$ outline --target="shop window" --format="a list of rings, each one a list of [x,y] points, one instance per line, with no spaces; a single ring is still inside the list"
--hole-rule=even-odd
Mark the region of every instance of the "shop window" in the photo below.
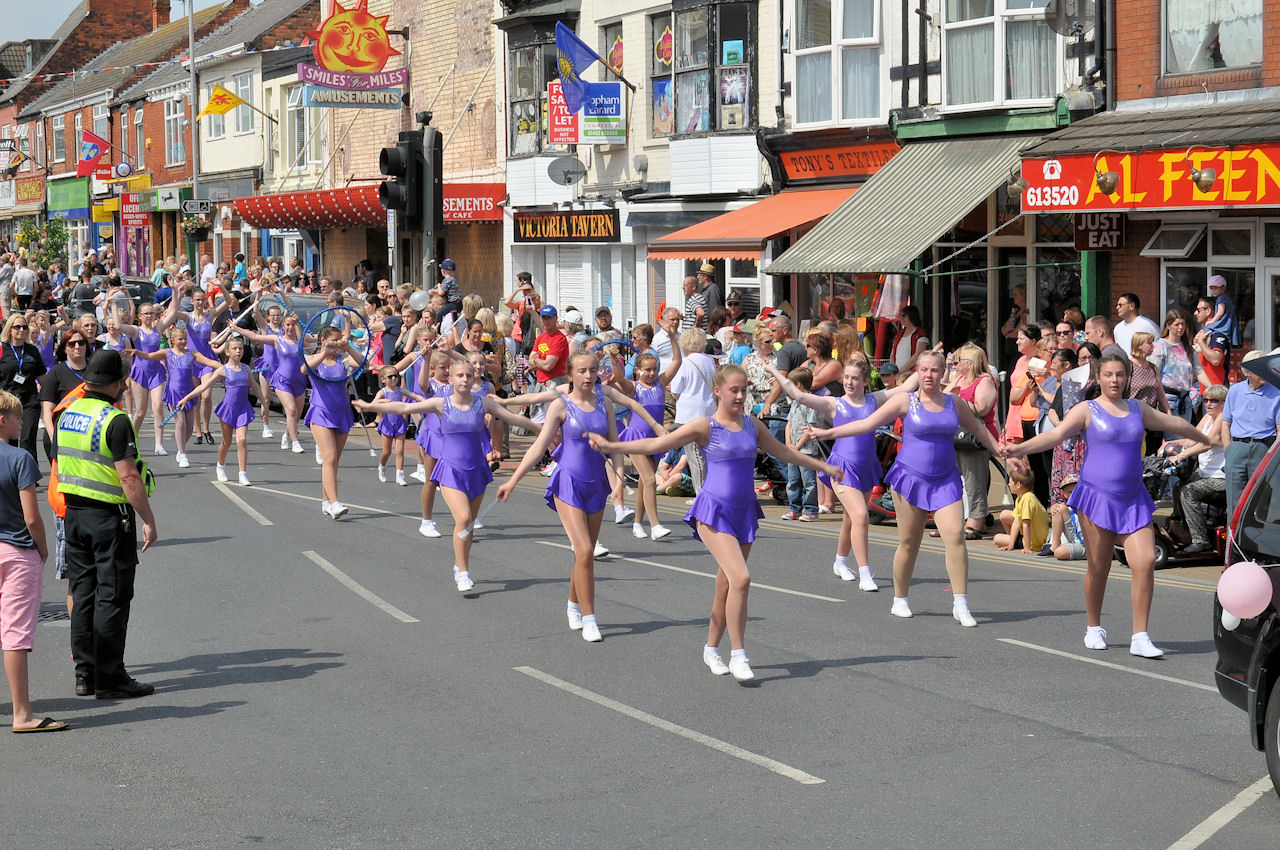
[[[186,153],[183,129],[185,106],[184,101],[165,99],[164,104],[165,161],[167,166],[184,165],[186,161]]]
[[[619,21],[601,28],[602,42],[600,52],[606,63],[613,71],[619,74],[623,74],[624,50],[624,44],[622,38],[622,25]],[[606,78],[612,79],[612,75],[606,74]]]
[[[1040,244],[1074,244],[1074,224],[1073,217],[1069,214],[1040,213],[1035,216],[1036,242]]]
[[[755,8],[752,3],[724,2],[697,6],[650,18],[650,31],[654,52],[650,67],[654,135],[691,134],[721,130],[737,130],[754,126]],[[675,115],[669,130],[666,117],[669,113]]]
[[[1037,283],[1037,304],[1038,318],[1056,322],[1062,319],[1064,311],[1070,307],[1081,308],[1081,275],[1079,254],[1072,248],[1042,248],[1037,250],[1037,263],[1039,267],[1034,270]]]
[[[249,105],[242,105],[235,108],[235,135],[253,133],[255,120],[253,111]],[[254,103],[253,88],[253,75],[251,71],[235,75],[234,80],[234,93],[248,104]]]
[[[1255,348],[1256,326],[1255,320],[1256,308],[1254,299],[1255,279],[1255,269],[1187,263],[1166,263],[1164,270],[1164,302],[1166,310],[1178,308],[1191,316],[1199,299],[1206,296],[1208,278],[1214,274],[1222,275],[1227,282],[1226,293],[1233,301],[1240,326],[1243,345],[1241,353]]]
[[[93,132],[101,138],[110,140],[109,109],[107,103],[99,103],[92,106],[92,116]]]
[[[795,24],[796,54],[795,118],[796,124],[872,120],[880,118],[880,20],[878,4],[875,0],[797,0]]]
[[[1271,259],[1280,258],[1280,222],[1268,222],[1264,224],[1263,237],[1264,253],[1267,259]]]
[[[222,139],[225,134],[225,119],[223,115],[209,114],[199,120],[204,123],[205,133],[205,138],[209,140]],[[224,85],[221,79],[208,81],[205,87],[206,103],[212,98],[215,87]]]
[[[64,116],[54,116],[51,120],[52,159],[56,162],[65,162],[66,143],[65,132],[65,120]]]
[[[1143,257],[1186,259],[1201,241],[1206,229],[1204,225],[1165,225],[1160,227],[1140,253]]]
[[[1229,2],[1206,2],[1202,0],[1164,0],[1165,73],[1172,74],[1209,71],[1216,69],[1256,66],[1261,63],[1263,46],[1263,0],[1233,0]]]
[[[1210,231],[1210,246],[1209,250],[1211,259],[1218,258],[1251,257],[1253,252],[1253,227],[1240,228],[1228,227],[1213,227]]]
[[[509,57],[510,147],[510,156],[523,156],[535,154],[547,147],[548,106],[547,101],[547,84],[558,78],[554,44],[541,44],[512,50]]]
[[[944,100],[948,106],[990,105],[1052,98],[1058,91],[1059,45],[1057,35],[1045,23],[1044,12],[1049,0],[946,0],[943,28]]]

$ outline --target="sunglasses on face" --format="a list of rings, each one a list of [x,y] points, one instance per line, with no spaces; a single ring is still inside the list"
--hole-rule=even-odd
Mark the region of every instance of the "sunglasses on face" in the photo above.
[[[71,340],[66,343],[66,347],[83,346],[87,346],[87,341],[82,339],[78,339],[74,340]]]
[[[24,324],[16,324],[11,326],[11,330],[22,330],[24,331],[28,329],[28,325]]]

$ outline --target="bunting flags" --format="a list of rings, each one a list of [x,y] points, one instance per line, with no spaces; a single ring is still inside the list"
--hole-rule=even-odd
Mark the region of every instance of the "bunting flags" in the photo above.
[[[111,146],[108,141],[87,130],[82,132],[81,137],[79,159],[77,165],[77,177],[85,177],[93,174],[100,159]]]
[[[248,105],[246,101],[230,91],[220,84],[216,84],[212,86],[206,105],[196,117],[197,121],[208,115],[224,115],[233,108],[242,105]]]

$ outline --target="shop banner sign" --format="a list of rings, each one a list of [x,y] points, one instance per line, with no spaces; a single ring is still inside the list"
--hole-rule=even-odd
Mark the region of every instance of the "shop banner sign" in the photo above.
[[[48,218],[79,219],[90,219],[90,187],[88,178],[78,178],[49,182],[48,187]]]
[[[124,193],[121,198],[121,224],[125,227],[150,227],[150,214],[143,201],[144,196],[139,193]]]
[[[502,183],[444,183],[443,188],[443,216],[446,221],[502,221],[502,209],[500,205],[507,197],[506,185]]]
[[[789,151],[780,151],[778,155],[782,163],[789,182],[800,182],[836,179],[867,178],[884,166],[901,148],[895,141],[849,145],[836,147]]]
[[[44,202],[44,182],[42,178],[18,179],[16,190],[16,204],[32,204]]]
[[[613,243],[620,242],[619,212],[615,209],[604,211],[572,212],[518,212],[513,217],[515,233],[513,241],[524,243]]]
[[[1022,175],[1029,185],[1022,195],[1022,212],[1062,212],[1123,210],[1146,211],[1197,209],[1280,207],[1280,143],[1255,146],[1240,146],[1230,149],[1194,147],[1188,159],[1186,148],[1121,153],[1105,152],[1096,157],[1097,172],[1115,171],[1119,178],[1115,193],[1105,195],[1096,185],[1094,155],[1074,154],[1051,158],[1025,158],[1022,163]],[[1218,176],[1208,191],[1201,191],[1191,179],[1191,169],[1214,169]]]
[[[0,181],[0,209],[4,209],[14,207],[17,202],[16,182],[11,180]]]
[[[390,58],[402,53],[391,46],[387,29],[388,16],[372,15],[367,8],[367,0],[347,8],[335,0],[329,15],[316,30],[308,32],[316,65],[298,63],[297,70],[299,80],[304,83],[304,105],[313,107],[397,109],[401,107],[401,89],[391,87],[407,85],[407,68],[387,70],[385,66]]]
[[[566,144],[614,145],[625,144],[627,139],[626,98],[622,82],[587,83],[582,109],[576,113],[570,113],[558,79],[548,83],[548,143],[553,145]]]
[[[399,109],[402,105],[402,94],[400,89],[351,90],[330,88],[310,85],[305,85],[303,91],[303,106],[322,108]]]

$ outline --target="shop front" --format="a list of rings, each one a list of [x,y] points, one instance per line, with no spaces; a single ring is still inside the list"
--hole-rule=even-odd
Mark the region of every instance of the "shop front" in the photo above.
[[[1280,343],[1280,128],[1280,106],[1232,103],[1153,111],[1127,110],[1093,116],[1049,137],[1023,152],[1022,175],[1028,185],[1023,195],[1024,210],[1074,217],[1077,227],[1111,250],[1111,292],[1133,291],[1141,297],[1142,313],[1161,324],[1173,308],[1191,314],[1215,274],[1226,281],[1226,294],[1234,303],[1240,330],[1232,361],[1251,349],[1269,350]]]
[[[234,199],[253,195],[257,190],[259,170],[255,168],[232,174],[221,172],[211,175],[200,175],[199,193],[202,198],[213,202],[213,212],[209,217],[212,230],[212,251],[210,255],[215,265],[225,262],[231,263],[236,252],[251,253],[249,244],[252,234],[246,233],[235,213]]]
[[[44,181],[42,177],[0,179],[0,242],[15,247],[22,220],[29,217],[38,217],[42,215],[44,204]]]
[[[437,246],[436,262],[452,257],[458,265],[460,278],[465,291],[481,294],[486,304],[499,304],[514,287],[504,269],[504,252],[496,249],[503,241],[503,206],[507,197],[506,184],[493,182],[475,183],[456,183],[446,182],[443,187],[443,217],[444,221],[443,246]],[[411,274],[405,279],[416,282],[418,274]]]
[[[368,259],[376,269],[385,269],[388,263],[387,232],[387,214],[380,204],[376,184],[336,189],[237,197],[233,202],[234,210],[243,230],[258,236],[250,242],[251,251],[267,256],[275,247],[305,250],[314,256],[303,265],[320,269],[321,274],[349,282],[354,268],[361,260]],[[227,250],[224,234],[223,252]]]
[[[619,208],[600,205],[583,209],[547,210],[516,210],[509,218],[512,276],[521,271],[531,272],[547,303],[556,306],[562,313],[571,306],[580,310],[589,323],[595,307],[608,306],[614,315],[615,325],[623,327],[646,320],[647,310],[636,284],[640,273],[631,230],[623,224]]]

